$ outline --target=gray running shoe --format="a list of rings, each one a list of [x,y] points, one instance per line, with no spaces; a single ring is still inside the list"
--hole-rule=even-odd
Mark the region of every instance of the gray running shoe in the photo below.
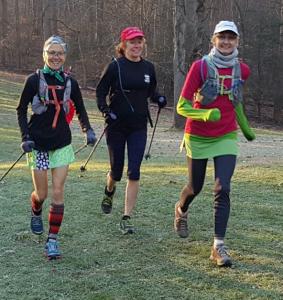
[[[177,202],[175,206],[175,215],[174,224],[174,228],[179,237],[183,238],[187,238],[188,236],[188,228],[187,223],[188,211],[186,212],[182,212],[180,207],[179,206],[179,202]]]
[[[231,267],[232,265],[232,260],[229,254],[228,249],[224,244],[216,247],[217,248],[212,247],[210,258],[212,261],[216,262],[217,266],[222,267]]]
[[[133,234],[135,231],[134,225],[131,223],[131,219],[130,216],[123,216],[120,223],[120,229],[123,234]]]
[[[101,204],[101,208],[104,213],[106,214],[110,214],[112,210],[113,197],[115,193],[116,189],[116,187],[115,186],[112,192],[108,192],[107,189],[107,187],[105,187],[105,190],[103,200]]]

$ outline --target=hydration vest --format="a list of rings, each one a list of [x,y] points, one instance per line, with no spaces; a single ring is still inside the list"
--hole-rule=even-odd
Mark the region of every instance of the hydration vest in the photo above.
[[[195,101],[199,102],[203,105],[207,105],[211,103],[216,99],[218,95],[227,95],[232,102],[234,106],[243,101],[243,85],[244,81],[242,80],[240,63],[238,61],[233,67],[232,71],[232,75],[220,75],[216,67],[213,63],[210,57],[207,55],[202,58],[201,63],[201,76],[203,84],[196,94]],[[224,79],[232,79],[231,87],[228,90],[224,85]],[[207,73],[206,80],[204,77],[203,66],[205,62],[207,66]]]
[[[54,85],[48,85],[43,73],[39,68],[36,72],[38,79],[38,90],[37,94],[33,97],[32,104],[32,109],[33,113],[37,114],[41,114],[47,111],[48,105],[55,105],[55,110],[56,110],[52,125],[52,129],[56,127],[58,118],[61,108],[61,104],[62,104],[68,124],[71,122],[75,112],[73,101],[70,99],[71,95],[71,80],[68,74],[64,73],[65,82],[64,86]],[[59,101],[57,97],[56,90],[64,90],[63,100]],[[52,92],[53,100],[49,100],[49,89]]]

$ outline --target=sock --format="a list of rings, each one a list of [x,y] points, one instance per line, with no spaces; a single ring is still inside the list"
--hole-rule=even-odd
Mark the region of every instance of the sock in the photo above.
[[[43,201],[40,201],[36,195],[35,192],[32,192],[31,197],[31,203],[32,211],[34,215],[41,215],[42,211],[42,209]]]
[[[214,238],[214,242],[213,247],[215,248],[219,247],[219,246],[224,244],[224,240],[222,239]]]
[[[53,203],[53,204],[50,205],[49,216],[49,230],[48,239],[56,239],[63,219],[64,211],[64,204],[62,204],[58,205]]]

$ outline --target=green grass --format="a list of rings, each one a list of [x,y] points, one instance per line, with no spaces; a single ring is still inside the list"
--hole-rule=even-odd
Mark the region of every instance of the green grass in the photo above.
[[[186,180],[186,169],[184,155],[173,155],[169,152],[155,153],[151,159],[143,162],[141,188],[134,216],[134,222],[138,230],[136,234],[129,236],[122,236],[119,231],[119,223],[123,208],[125,177],[118,186],[112,215],[106,216],[101,213],[100,205],[105,182],[105,176],[108,169],[107,151],[104,140],[89,164],[85,173],[80,173],[79,168],[85,161],[90,149],[82,151],[78,156],[76,163],[72,165],[66,185],[65,206],[65,215],[60,234],[60,246],[63,253],[63,260],[47,262],[42,255],[46,234],[39,238],[31,234],[29,230],[30,213],[29,196],[32,190],[31,178],[23,160],[15,167],[0,185],[0,220],[1,224],[0,255],[0,299],[57,299],[78,299],[82,300],[99,299],[283,299],[283,250],[282,165],[248,166],[240,164],[234,175],[232,189],[232,208],[227,235],[227,241],[235,263],[232,269],[218,269],[208,261],[213,234],[213,168],[209,163],[204,189],[199,197],[193,203],[189,217],[190,237],[186,239],[178,239],[173,231],[174,205]],[[0,131],[0,174],[4,173],[20,153],[20,137],[17,125],[15,109],[22,85],[0,80],[0,102],[1,108]],[[101,128],[102,120],[95,108],[95,101],[87,100],[86,105],[90,113],[91,121],[96,125],[98,135]],[[73,126],[75,149],[85,142],[76,122]],[[44,222],[47,227],[47,210],[51,199],[47,199],[44,208]],[[168,136],[174,136],[174,130],[170,131],[161,121],[160,131],[168,130]]]

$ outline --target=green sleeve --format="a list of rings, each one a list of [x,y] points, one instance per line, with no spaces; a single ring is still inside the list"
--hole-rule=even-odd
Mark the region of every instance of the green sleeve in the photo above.
[[[246,139],[249,141],[251,141],[255,139],[255,134],[251,128],[250,127],[247,119],[244,112],[242,103],[239,103],[235,108],[236,118],[239,126]]]
[[[216,121],[220,120],[221,116],[220,110],[216,108],[210,109],[196,109],[192,107],[191,101],[190,101],[185,98],[181,96],[180,97],[177,106],[177,113],[182,116],[187,118],[191,118],[193,120],[206,122],[207,121]]]

